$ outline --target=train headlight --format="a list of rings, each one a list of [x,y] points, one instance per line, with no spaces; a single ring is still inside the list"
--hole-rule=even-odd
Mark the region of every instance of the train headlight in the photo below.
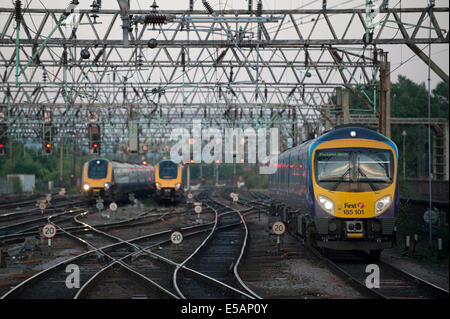
[[[392,199],[390,195],[389,195],[382,198],[375,203],[375,214],[378,215],[384,212],[390,205],[392,201]]]
[[[177,183],[176,182],[175,187],[177,190],[181,187],[181,183]]]
[[[112,185],[108,182],[104,184],[105,189],[108,190],[111,186]]]
[[[156,186],[158,190],[161,189],[161,183],[156,183]]]
[[[85,183],[83,186],[84,190],[87,191],[89,190],[90,186],[89,184]]]
[[[334,214],[334,202],[328,198],[324,196],[320,195],[318,195],[318,202],[321,208],[322,208],[327,212],[331,214]]]

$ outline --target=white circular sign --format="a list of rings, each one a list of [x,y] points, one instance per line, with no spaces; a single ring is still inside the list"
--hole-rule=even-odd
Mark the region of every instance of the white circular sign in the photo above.
[[[98,210],[102,210],[104,207],[103,202],[97,202],[96,207]]]
[[[172,242],[172,243],[177,245],[179,244],[183,241],[183,237],[182,233],[178,231],[174,231],[173,233],[172,231],[170,238]]]
[[[118,207],[116,203],[115,202],[111,202],[113,203],[110,203],[109,207],[111,211],[116,211]]]
[[[198,205],[196,207],[195,205],[194,211],[198,214],[202,212],[202,206]]]
[[[430,214],[431,216],[431,223],[436,223],[438,218],[437,213],[436,211],[431,211],[431,215],[429,210],[428,210],[424,213],[424,217],[423,217],[425,222],[428,223],[430,222]]]
[[[190,200],[191,199],[193,198],[193,194],[192,193],[188,193],[187,196]]]
[[[233,202],[238,202],[239,198],[239,196],[240,195],[236,194],[235,195],[233,198]]]
[[[46,201],[49,202],[51,201],[52,197],[52,195],[51,194],[47,194],[46,197]]]
[[[277,235],[283,235],[285,232],[286,228],[284,223],[280,221],[278,221],[273,224],[272,229],[273,233]]]
[[[49,223],[44,226],[43,225],[42,232],[43,236],[49,239],[54,237],[56,235],[56,231],[57,231],[55,226],[54,225]]]

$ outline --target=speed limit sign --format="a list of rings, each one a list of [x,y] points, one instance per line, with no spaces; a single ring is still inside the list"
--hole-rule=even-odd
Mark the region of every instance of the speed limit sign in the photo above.
[[[116,203],[115,202],[111,202],[113,203],[110,203],[109,207],[111,211],[116,211],[118,207]]]
[[[283,235],[286,229],[284,222],[278,221],[274,223],[272,227],[272,230],[275,235]]]
[[[56,234],[56,227],[52,224],[49,223],[44,226],[43,225],[42,232],[43,236],[49,239],[53,238]]]
[[[202,203],[200,202],[194,202],[194,207],[195,205],[194,209],[195,213],[200,214],[202,211]]]
[[[178,231],[175,231],[171,233],[171,237],[170,238],[173,244],[177,245],[179,244],[183,241],[183,237],[182,233]]]
[[[51,225],[50,223],[43,226],[42,231],[43,236],[47,238],[48,240],[48,246],[51,246],[51,240],[56,234],[56,228],[52,223]]]

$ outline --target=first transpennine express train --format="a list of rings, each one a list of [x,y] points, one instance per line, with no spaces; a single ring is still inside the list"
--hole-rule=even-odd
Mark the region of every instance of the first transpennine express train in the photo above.
[[[394,239],[394,225],[399,203],[397,166],[398,158],[398,151],[394,142],[377,132],[361,127],[345,127],[335,129],[284,152],[278,157],[277,172],[269,176],[269,194],[279,203],[272,206],[271,213],[286,222],[288,228],[302,236],[308,243],[325,251],[329,249],[342,250],[362,250],[368,252],[372,259],[378,259],[382,249],[391,247]]]
[[[106,200],[114,200],[127,199],[130,193],[137,195],[150,194],[154,191],[155,185],[155,172],[153,166],[112,161],[100,158],[96,158],[85,163],[83,167],[82,182],[82,192],[89,197],[100,197]]]

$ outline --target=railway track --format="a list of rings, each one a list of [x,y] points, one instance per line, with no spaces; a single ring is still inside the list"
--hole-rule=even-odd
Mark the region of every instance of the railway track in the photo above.
[[[334,251],[328,252],[326,256],[313,247],[309,246],[304,240],[296,234],[290,233],[293,236],[297,238],[303,243],[304,247],[310,250],[315,256],[321,260],[333,271],[361,293],[370,298],[393,299],[447,299],[450,292],[402,270],[382,260],[374,262],[369,261],[368,255],[364,252],[354,252]],[[375,272],[379,273],[379,287],[374,287],[376,275]],[[256,195],[262,200],[264,199]],[[367,279],[369,281],[366,285]]]
[[[155,297],[162,298],[161,292],[174,298],[174,294],[165,293],[163,289],[158,287],[153,280],[141,274],[123,261],[138,254],[150,254],[147,249],[170,242],[169,236],[172,231],[168,230],[139,237],[128,240],[123,240],[105,232],[101,231],[78,220],[85,227],[90,229],[90,237],[75,235],[63,229],[59,228],[63,233],[82,244],[87,246],[90,250],[81,254],[50,267],[23,282],[5,294],[2,298],[12,298],[16,299],[37,298],[41,299],[50,298],[76,298],[85,296],[87,291],[92,290],[92,286],[100,278],[115,266],[119,265],[122,272],[132,276],[144,285],[148,291],[150,286],[153,290],[157,287],[160,293]],[[69,265],[76,265],[80,275],[79,287],[69,288],[65,285],[68,274],[66,270]],[[194,226],[197,228],[207,228],[211,226],[209,224]],[[105,241],[115,242],[114,243],[106,245]],[[159,257],[160,260],[168,261],[162,257]],[[154,258],[157,254],[151,254]],[[189,227],[184,230],[188,231]],[[185,236],[189,236],[188,232]]]
[[[71,233],[61,227],[60,230],[66,235],[88,247],[88,251],[50,267],[23,282],[5,294],[2,298],[87,298],[95,296],[96,287],[105,285],[105,279],[111,278],[111,274],[120,274],[121,281],[141,284],[143,290],[156,298],[178,298],[178,294],[169,283],[172,281],[166,275],[178,268],[182,268],[184,273],[192,274],[203,282],[207,282],[223,289],[233,289],[225,284],[196,270],[177,263],[170,259],[154,253],[151,249],[157,249],[163,245],[170,243],[170,230],[155,233],[127,240],[122,239],[102,231],[83,222],[82,218],[85,213],[81,213],[74,220],[81,225],[73,227]],[[211,222],[199,225],[189,226],[182,228],[185,239],[207,232],[214,226]],[[80,275],[79,288],[68,289],[66,285],[67,275],[67,267],[77,265]],[[218,225],[217,229],[231,228],[236,225],[228,224]],[[79,234],[83,228],[85,234],[89,229],[89,236]],[[107,245],[105,241],[114,242]],[[159,216],[167,217],[167,213]]]
[[[216,217],[213,229],[209,235],[193,254],[186,259],[174,272],[174,284],[179,294],[184,298],[230,298],[237,299],[260,298],[257,294],[249,289],[240,278],[237,271],[240,261],[245,250],[248,234],[248,229],[241,212],[211,199],[209,193],[205,191],[206,200],[202,198],[204,204],[213,209],[216,213]],[[196,273],[186,272],[182,268],[186,266],[193,269],[212,279],[208,281],[196,280]],[[217,283],[222,283],[218,287]]]
[[[315,254],[324,259],[329,266],[359,287],[361,291],[366,290],[370,297],[386,299],[446,299],[450,296],[447,291],[413,275],[402,270],[381,260],[376,262],[367,262],[367,256],[362,252],[354,252],[350,253],[342,252],[334,252],[328,257],[321,256],[316,250]],[[373,287],[376,282],[372,279],[373,277],[367,278],[375,271],[379,274],[379,287]]]

